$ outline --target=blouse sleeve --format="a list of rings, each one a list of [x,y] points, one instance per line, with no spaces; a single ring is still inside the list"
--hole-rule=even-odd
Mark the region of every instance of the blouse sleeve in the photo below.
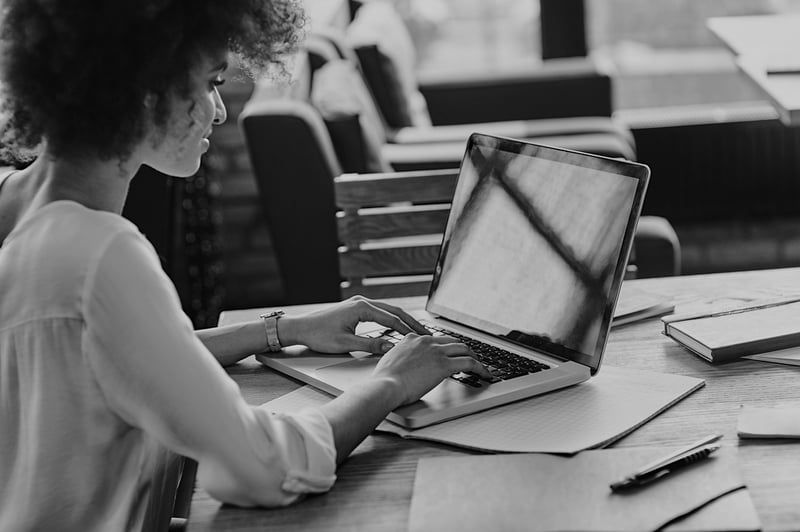
[[[308,410],[292,415],[276,415],[261,407],[246,405],[237,386],[197,337],[187,316],[183,313],[174,287],[161,268],[152,246],[138,234],[122,232],[110,241],[88,276],[83,296],[85,323],[84,353],[110,408],[126,422],[141,429],[172,450],[199,461],[198,481],[211,495],[224,502],[245,506],[274,506],[290,504],[305,493],[327,491],[335,480],[336,455],[331,426],[318,410]]]

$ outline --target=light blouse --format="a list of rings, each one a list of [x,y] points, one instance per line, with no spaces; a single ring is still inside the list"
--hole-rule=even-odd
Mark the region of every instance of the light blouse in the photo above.
[[[50,203],[23,218],[0,246],[0,530],[152,530],[165,524],[152,522],[164,498],[174,497],[168,477],[175,467],[175,453],[198,460],[198,483],[218,500],[244,506],[290,504],[305,493],[328,491],[335,479],[336,454],[330,425],[318,409],[280,416],[245,403],[237,386],[197,337],[187,316],[183,313],[176,290],[160,266],[155,250],[133,224],[116,214],[91,210],[77,203],[63,200]]]

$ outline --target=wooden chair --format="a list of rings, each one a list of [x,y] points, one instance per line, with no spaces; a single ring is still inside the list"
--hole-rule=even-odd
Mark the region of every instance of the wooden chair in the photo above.
[[[341,298],[359,294],[374,298],[410,296],[427,294],[442,239],[458,174],[456,169],[375,174],[345,174],[334,178],[334,190],[337,209],[336,222],[340,245],[338,251]],[[635,278],[641,265],[645,274],[654,270],[661,275],[676,275],[679,267],[680,249],[676,236],[672,242],[664,238],[665,230],[672,228],[663,218],[649,216],[640,218],[633,246],[647,249],[648,253],[639,254],[645,260],[653,260],[655,264],[629,264],[626,278]]]
[[[358,294],[370,297],[396,297],[427,294],[433,270],[438,254],[458,174],[457,170],[435,170],[382,174],[344,174],[334,179],[334,185],[337,209],[336,218],[339,239],[342,244],[339,248],[339,270],[342,277],[341,294],[343,298]]]

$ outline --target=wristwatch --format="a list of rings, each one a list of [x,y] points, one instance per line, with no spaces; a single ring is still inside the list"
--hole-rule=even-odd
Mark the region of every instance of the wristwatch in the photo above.
[[[285,314],[283,310],[279,310],[260,315],[260,317],[264,322],[265,329],[268,348],[268,351],[273,352],[279,352],[282,348],[277,332],[277,320]]]

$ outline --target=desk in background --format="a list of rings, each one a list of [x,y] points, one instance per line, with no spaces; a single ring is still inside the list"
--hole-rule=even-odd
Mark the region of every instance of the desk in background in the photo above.
[[[772,440],[738,440],[735,432],[740,404],[768,406],[790,401],[800,401],[800,368],[743,360],[720,366],[711,366],[662,335],[660,320],[650,320],[612,330],[604,364],[706,378],[706,386],[613,445],[617,447],[679,446],[711,433],[724,433],[723,445],[738,447],[741,468],[765,531],[800,530],[800,443]],[[328,494],[311,497],[295,506],[276,510],[246,509],[222,506],[199,487],[192,502],[189,531],[249,530],[406,531],[417,460],[422,457],[473,454],[465,450],[427,442],[407,440],[391,435],[372,434],[339,469],[337,483]],[[800,268],[628,281],[647,291],[659,294],[681,306],[699,300],[745,301],[791,293],[800,293]],[[228,370],[250,404],[261,404],[298,388],[300,383],[263,367],[251,357]],[[256,318],[264,309],[224,312],[220,324]],[[424,304],[424,298],[407,298],[396,301],[407,308],[418,308]],[[316,308],[317,304],[288,308],[292,312]]]
[[[777,111],[784,125],[800,125],[800,15],[777,15],[722,17],[708,19],[708,27],[736,56],[736,62],[740,69],[763,91]],[[795,74],[767,75],[767,66],[792,65],[799,71]]]

